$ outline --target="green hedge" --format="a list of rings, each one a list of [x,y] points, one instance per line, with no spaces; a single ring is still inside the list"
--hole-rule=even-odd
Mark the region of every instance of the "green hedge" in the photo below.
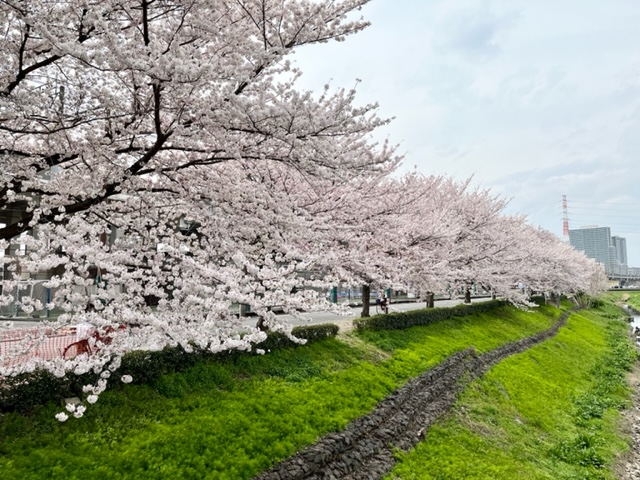
[[[305,339],[309,343],[335,337],[339,330],[338,325],[334,324],[317,324],[319,325],[299,326],[293,328],[292,332],[295,337]],[[266,350],[295,346],[299,344],[293,342],[287,337],[280,333],[270,333],[265,341],[256,346],[261,349]]]
[[[299,345],[280,333],[269,333],[267,339],[250,351],[233,350],[216,353],[197,349],[192,352],[186,352],[180,347],[167,347],[160,351],[136,351],[127,353],[123,358],[121,367],[117,372],[117,377],[127,374],[133,376],[133,383],[142,384],[152,383],[165,374],[183,371],[203,361],[230,361],[242,356],[257,354],[256,349],[267,351]],[[44,370],[37,370],[33,372],[0,379],[0,412],[16,411],[26,413],[51,400],[60,401],[67,397],[82,396],[82,385],[95,384],[99,376],[92,373],[80,375],[69,374],[65,377],[59,378]],[[309,343],[337,336],[339,328],[336,324],[315,325],[294,327],[292,332],[296,337],[304,339]],[[110,387],[119,385],[120,381],[111,381]]]
[[[80,376],[72,374],[66,377],[60,378],[45,370],[37,370],[33,372],[0,379],[0,412],[17,411],[23,413],[27,413],[37,407],[46,403],[50,400],[57,398],[61,399],[69,397],[78,396],[82,391],[82,385],[94,383],[97,375],[86,374]]]
[[[360,318],[353,321],[354,327],[360,331],[370,330],[372,331],[379,330],[402,329],[422,325],[427,325],[454,317],[466,316],[493,310],[500,307],[506,306],[509,302],[502,300],[492,300],[486,302],[476,303],[468,305],[459,305],[452,307],[444,307],[416,310],[405,312],[397,312],[386,314],[382,314],[367,318]]]

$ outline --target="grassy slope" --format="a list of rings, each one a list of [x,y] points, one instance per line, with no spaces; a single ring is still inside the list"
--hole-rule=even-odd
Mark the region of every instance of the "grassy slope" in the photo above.
[[[640,292],[639,292],[628,291],[623,294],[617,294],[618,298],[619,297],[622,297],[627,298],[626,302],[637,310],[640,310]],[[612,294],[615,296],[616,294]]]
[[[52,416],[60,408],[51,404],[28,417],[13,414],[5,415],[0,419],[0,479],[80,479],[89,476],[103,478],[131,478],[236,479],[249,478],[315,440],[322,434],[342,428],[351,420],[370,411],[381,399],[410,378],[433,366],[450,354],[472,345],[483,351],[547,328],[560,313],[555,309],[545,308],[536,313],[525,313],[509,308],[496,312],[403,331],[373,332],[272,353],[261,357],[245,357],[233,362],[202,364],[182,374],[167,375],[151,386],[128,386],[103,394],[82,419],[60,424]]]
[[[616,455],[628,448],[617,432],[618,409],[628,398],[623,368],[628,368],[635,357],[635,351],[628,341],[628,327],[625,322],[610,320],[620,314],[608,306],[598,315],[588,312],[574,315],[556,337],[522,354],[511,357],[490,370],[484,378],[472,384],[449,417],[430,430],[425,441],[409,454],[404,455],[389,478],[414,479],[562,479],[615,478],[611,465]]]
[[[604,294],[603,298],[608,301],[619,304],[627,303],[633,307],[637,310],[640,310],[640,291],[626,290],[628,291],[609,291]]]

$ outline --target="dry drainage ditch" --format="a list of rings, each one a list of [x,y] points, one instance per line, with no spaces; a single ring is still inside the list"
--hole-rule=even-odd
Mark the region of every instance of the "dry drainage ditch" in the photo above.
[[[379,480],[392,469],[395,463],[393,452],[397,450],[409,451],[423,438],[428,428],[440,417],[448,411],[468,384],[486,373],[490,367],[513,354],[520,353],[539,343],[554,336],[565,323],[573,310],[562,314],[555,325],[547,330],[521,340],[507,344],[481,355],[472,348],[454,354],[434,368],[411,380],[381,401],[370,414],[356,419],[340,432],[328,434],[315,443],[267,471],[257,476],[254,480]]]

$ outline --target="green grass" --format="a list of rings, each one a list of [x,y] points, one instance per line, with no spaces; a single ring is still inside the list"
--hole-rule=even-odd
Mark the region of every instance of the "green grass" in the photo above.
[[[636,309],[636,310],[640,310],[640,292],[625,292],[630,297],[626,300],[629,305],[630,305]]]
[[[351,420],[368,412],[383,398],[410,378],[437,364],[448,355],[473,345],[482,352],[549,327],[561,312],[545,306],[533,314],[506,307],[489,314],[448,320],[439,324],[399,331],[354,333],[345,338],[328,340],[307,346],[276,351],[264,356],[237,358],[233,361],[203,363],[181,373],[166,375],[151,385],[129,385],[103,394],[98,403],[90,407],[82,419],[60,424],[52,417],[61,407],[52,404],[38,409],[30,416],[4,414],[0,419],[0,479],[43,479],[118,478],[245,479],[253,476],[328,432],[341,429]]]
[[[610,291],[602,296],[608,301],[621,304],[626,303],[633,307],[637,310],[640,310],[640,291]]]
[[[510,357],[491,369],[486,376],[471,385],[457,404],[452,414],[429,430],[426,439],[411,452],[399,455],[400,461],[388,478],[396,479],[613,479],[612,463],[618,454],[628,448],[618,432],[619,409],[625,405],[629,396],[624,375],[636,359],[636,353],[628,338],[628,326],[624,321],[610,319],[621,314],[609,305],[598,311],[588,311],[573,315],[557,336],[521,354]]]

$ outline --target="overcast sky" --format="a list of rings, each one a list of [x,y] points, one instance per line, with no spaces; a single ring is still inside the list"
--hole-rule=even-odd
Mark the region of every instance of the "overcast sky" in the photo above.
[[[626,237],[630,266],[640,266],[640,43],[640,0],[537,0],[373,0],[360,13],[373,24],[367,30],[342,42],[311,47],[298,51],[294,57],[304,73],[300,86],[316,90],[329,81],[333,87],[352,87],[359,78],[358,98],[361,103],[379,102],[381,116],[396,118],[380,135],[400,144],[405,157],[405,169],[415,168],[426,174],[446,174],[462,180],[473,175],[477,184],[512,200],[507,211],[527,214],[531,222],[562,236],[561,196],[567,194],[571,229],[586,225],[611,226],[612,234]]]

